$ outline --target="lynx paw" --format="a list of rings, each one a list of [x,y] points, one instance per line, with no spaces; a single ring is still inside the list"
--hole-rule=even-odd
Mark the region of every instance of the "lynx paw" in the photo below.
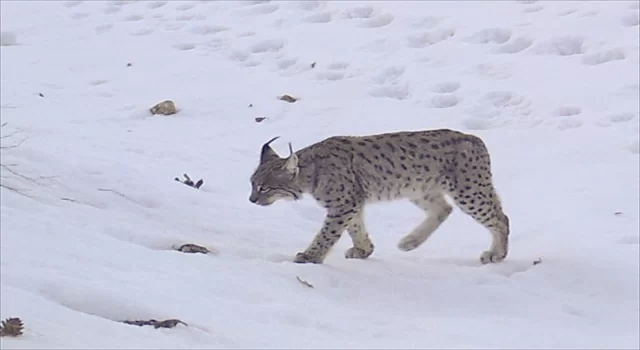
[[[403,251],[410,251],[415,249],[421,245],[424,241],[425,240],[420,240],[413,236],[409,235],[410,236],[405,236],[398,244],[398,248]]]
[[[506,254],[500,254],[496,252],[492,251],[485,251],[480,255],[480,260],[483,264],[494,263],[500,262],[504,260],[506,256]]]
[[[350,259],[365,259],[369,257],[373,252],[373,250],[367,251],[361,248],[354,247],[350,247],[345,253],[345,258]]]
[[[303,263],[301,264],[308,263],[322,264],[322,259],[318,257],[314,256],[308,254],[303,252],[298,252],[300,253],[297,253],[294,259],[295,264],[296,263]]]

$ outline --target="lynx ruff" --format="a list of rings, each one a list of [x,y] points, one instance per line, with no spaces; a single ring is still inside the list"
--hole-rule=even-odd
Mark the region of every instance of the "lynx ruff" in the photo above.
[[[368,234],[363,218],[364,207],[370,203],[400,199],[407,199],[426,212],[426,217],[415,229],[400,240],[398,248],[404,251],[411,251],[424,243],[452,212],[452,206],[444,199],[447,194],[460,209],[488,229],[492,237],[491,247],[479,256],[482,263],[500,262],[508,255],[509,218],[503,211],[501,202],[492,183],[490,155],[483,141],[476,136],[446,129],[411,132],[397,132],[365,136],[334,136],[295,152],[289,142],[290,155],[286,158],[279,157],[270,145],[277,137],[273,138],[262,146],[259,165],[251,177],[252,190],[249,201],[260,206],[268,206],[281,199],[298,200],[307,192],[327,211],[322,227],[306,250],[296,254],[295,263],[321,263],[346,229],[354,245],[345,252],[345,258],[365,259],[373,253],[375,247]]]

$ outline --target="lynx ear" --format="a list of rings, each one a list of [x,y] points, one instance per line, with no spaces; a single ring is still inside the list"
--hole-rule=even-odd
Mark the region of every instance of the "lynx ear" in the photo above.
[[[275,151],[270,147],[270,144],[274,141],[280,137],[278,135],[267,142],[262,146],[260,161],[260,163],[264,163],[266,161],[279,158],[279,157]]]
[[[284,168],[289,172],[293,174],[297,174],[299,170],[298,163],[298,158],[296,154],[293,151],[291,143],[289,143],[289,146],[290,154],[285,163]]]

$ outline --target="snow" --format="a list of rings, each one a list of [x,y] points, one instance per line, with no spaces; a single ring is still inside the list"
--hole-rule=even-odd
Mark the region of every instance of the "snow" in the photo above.
[[[2,42],[12,38],[11,46],[1,47],[2,136],[2,168],[1,210],[1,318],[20,317],[26,326],[22,337],[1,339],[3,348],[638,348],[640,323],[639,209],[639,26],[637,1],[539,1],[448,2],[308,1],[137,1],[1,1]],[[457,210],[421,248],[408,253],[397,250],[396,242],[422,220],[422,212],[407,202],[382,203],[367,208],[366,221],[377,250],[365,261],[343,259],[351,240],[344,236],[322,265],[292,264],[293,255],[307,247],[325,214],[311,198],[261,207],[249,203],[250,176],[257,164],[261,144],[278,135],[274,148],[286,155],[289,141],[296,150],[333,135],[353,135],[450,127],[482,136],[491,151],[495,183],[512,223],[510,256],[501,264],[481,265],[477,258],[491,243],[485,229]],[[177,318],[187,323],[168,330],[125,325],[120,320]],[[147,109],[166,98],[176,102],[179,114],[153,117]],[[209,247],[213,254],[185,254],[172,249],[187,242]],[[198,191],[173,180],[184,173],[205,183]],[[293,104],[277,100],[283,93],[301,98]],[[306,288],[296,277],[314,285]]]

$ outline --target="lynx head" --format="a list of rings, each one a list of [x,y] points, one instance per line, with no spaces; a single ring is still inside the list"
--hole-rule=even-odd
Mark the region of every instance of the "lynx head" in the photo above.
[[[280,137],[275,137],[262,146],[260,162],[257,168],[251,177],[252,190],[249,201],[258,205],[265,206],[270,205],[280,199],[291,200],[299,200],[304,193],[296,181],[299,171],[297,155],[293,152],[291,144],[289,143],[290,156],[286,158],[281,158],[270,146],[271,143]]]

